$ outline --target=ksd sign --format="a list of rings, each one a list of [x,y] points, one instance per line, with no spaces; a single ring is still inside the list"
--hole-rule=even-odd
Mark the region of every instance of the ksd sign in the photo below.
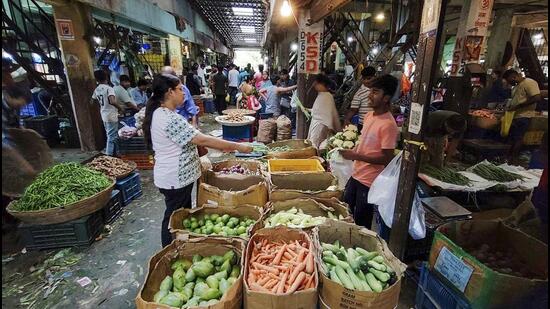
[[[298,73],[312,74],[316,74],[320,73],[320,63],[322,47],[323,25],[321,22],[310,26],[305,26],[300,29],[299,36],[299,44],[298,67]]]

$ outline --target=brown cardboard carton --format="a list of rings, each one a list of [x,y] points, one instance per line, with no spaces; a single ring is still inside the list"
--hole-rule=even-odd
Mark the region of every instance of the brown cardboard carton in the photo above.
[[[270,201],[278,201],[303,197],[308,198],[331,198],[342,199],[342,191],[337,189],[337,179],[329,172],[320,172],[318,173],[279,173],[269,175],[270,197],[269,196]]]
[[[308,309],[317,308],[317,302],[318,298],[317,289],[318,284],[317,271],[317,267],[315,266],[314,275],[315,273],[315,288],[296,292],[296,293],[280,295],[251,291],[245,279],[244,306],[245,309],[278,309],[282,308],[287,309]],[[272,242],[283,241],[287,242],[295,240],[304,241],[311,244],[311,239],[305,232],[295,229],[289,229],[285,227],[277,227],[270,229],[262,229],[257,231],[251,238],[246,249],[245,272],[244,278],[248,278],[249,267],[248,262],[252,253],[254,242],[258,242],[266,239]]]
[[[285,140],[272,143],[266,146],[271,150],[276,147],[280,147],[287,146],[291,148],[291,150],[283,152],[272,152],[268,153],[267,158],[272,159],[308,159],[312,157],[317,156],[317,150],[312,144],[309,140],[300,140],[293,139],[289,140]]]
[[[221,255],[230,250],[234,250],[240,259],[241,269],[243,269],[245,244],[243,240],[235,238],[219,238],[210,237],[191,239],[187,241],[175,240],[152,257],[149,262],[149,267],[144,284],[140,290],[135,300],[137,309],[169,309],[174,308],[169,306],[155,303],[153,301],[154,294],[159,290],[160,284],[166,275],[170,275],[174,272],[170,269],[172,261],[180,257],[192,258],[193,255],[198,254],[204,256],[217,255]],[[240,309],[242,305],[242,285],[243,271],[235,283],[226,292],[219,302],[213,305],[206,307],[195,307],[193,308],[222,309]]]
[[[183,225],[183,220],[192,216],[201,216],[213,214],[217,214],[221,215],[226,214],[236,218],[248,217],[256,221],[256,223],[250,227],[248,233],[249,236],[243,240],[247,240],[255,231],[263,226],[262,211],[259,207],[251,205],[230,206],[222,207],[218,207],[206,204],[202,207],[191,209],[186,209],[182,208],[175,211],[170,217],[169,228],[174,239],[185,240],[192,238],[205,237],[206,235],[195,233],[186,229]],[[220,235],[211,235],[214,237],[224,237]],[[242,237],[234,236],[240,238]]]
[[[540,297],[542,292],[546,292],[548,287],[548,246],[524,233],[506,225],[501,221],[491,220],[493,221],[470,220],[468,221],[455,221],[440,226],[435,234],[429,259],[429,267],[443,277],[449,286],[456,288],[457,294],[461,292],[474,308],[519,308],[527,302],[533,303],[536,297]],[[478,247],[482,244],[488,244],[492,247],[499,250],[511,249],[514,253],[531,272],[539,275],[538,278],[525,278],[501,273],[488,267],[471,255],[464,248]]]
[[[217,187],[206,183],[201,183],[199,187],[198,198],[198,205],[210,204],[218,206],[235,206],[247,204],[263,207],[268,202],[268,192],[266,183],[262,182],[248,187],[243,188],[242,183],[228,180],[218,182],[221,187]]]
[[[279,212],[288,210],[294,207],[302,210],[306,214],[316,217],[328,217],[327,213],[330,211],[337,217],[340,215],[345,218],[341,221],[354,222],[349,213],[348,209],[337,203],[333,203],[330,207],[313,199],[301,198],[297,199],[270,202],[266,205],[264,219]]]
[[[316,256],[319,270],[320,282],[319,298],[321,299],[322,308],[347,308],[351,309],[370,308],[395,308],[398,304],[401,285],[401,279],[406,268],[404,264],[395,257],[388,247],[384,240],[379,237],[376,233],[356,225],[340,221],[330,221],[317,227],[314,231],[315,238],[314,242],[317,252]],[[325,274],[324,266],[321,261],[322,255],[321,243],[334,243],[337,239],[343,247],[347,248],[354,247],[360,247],[368,251],[377,251],[384,257],[387,264],[395,270],[398,280],[391,286],[379,293],[362,291],[350,290],[331,280]]]

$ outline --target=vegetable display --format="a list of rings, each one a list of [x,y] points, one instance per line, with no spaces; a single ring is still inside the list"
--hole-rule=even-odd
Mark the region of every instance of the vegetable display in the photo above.
[[[239,218],[235,217],[231,217],[227,214],[222,215],[214,214],[206,215],[202,216],[192,216],[183,220],[183,227],[191,232],[199,234],[212,235],[248,237],[246,236],[250,228],[254,225],[255,221],[247,217]]]
[[[345,248],[337,241],[333,244],[322,243],[322,260],[325,267],[325,275],[335,282],[351,290],[374,292],[379,293],[393,284],[398,280],[395,272],[386,262],[383,256],[376,252],[370,252],[359,247],[353,248]]]
[[[287,145],[283,145],[285,146],[273,147],[270,149],[268,150],[271,152],[287,152],[292,150],[293,149],[289,146]]]
[[[517,180],[523,180],[524,178],[523,176],[515,173],[509,172],[491,163],[485,162],[484,163],[480,163],[473,167],[472,171],[479,176],[485,179],[500,182],[509,182]]]
[[[358,128],[354,125],[349,125],[344,128],[343,132],[340,132],[333,136],[329,141],[329,147],[333,149],[336,148],[353,149],[358,145],[360,136],[358,130]]]
[[[290,294],[299,291],[314,288],[316,284],[314,255],[312,251],[307,243],[298,241],[281,243],[269,242],[265,239],[261,241],[253,244],[253,248],[249,263],[248,277],[245,279],[252,291],[277,294]]]
[[[528,269],[525,262],[519,260],[517,256],[510,250],[505,251],[495,250],[495,248],[491,248],[488,244],[481,244],[479,247],[471,248],[468,252],[482,263],[494,270],[506,274],[528,278],[540,278],[536,274]]]
[[[471,185],[471,180],[459,173],[454,169],[446,167],[438,168],[431,165],[426,164],[421,167],[421,172],[431,177],[447,183],[464,186],[468,186]]]
[[[135,167],[121,159],[115,157],[107,156],[100,156],[95,158],[90,162],[85,165],[97,171],[102,172],[107,175],[111,177],[117,177],[128,173],[134,171]]]
[[[494,113],[493,111],[483,109],[481,110],[477,110],[470,112],[470,115],[478,117],[491,119],[496,120],[497,118]]]
[[[277,226],[282,225],[293,228],[306,228],[318,225],[324,223],[327,217],[314,217],[308,214],[305,214],[301,209],[297,209],[294,207],[288,210],[278,212],[269,216],[265,221],[265,227],[268,228]],[[337,216],[330,212],[327,213],[328,218],[335,219],[343,220],[345,218],[341,215]]]
[[[104,190],[112,184],[112,180],[102,173],[83,166],[77,163],[63,163],[55,165],[41,172],[29,187],[25,191],[22,197],[18,200],[14,202],[14,209],[21,211],[32,211],[48,209],[69,205],[92,196]]]
[[[225,116],[222,117],[223,120],[229,122],[233,122],[237,123],[241,122],[245,122],[245,115],[241,113],[230,113],[229,115]]]
[[[230,167],[226,167],[220,170],[218,173],[223,174],[227,174],[225,175],[232,174],[253,175],[260,175],[259,171],[253,171],[246,167],[239,164],[237,164]]]
[[[172,275],[166,276],[159,286],[159,290],[154,296],[153,302],[179,308],[190,308],[200,306],[208,306],[217,303],[231,286],[236,282],[241,273],[241,269],[238,263],[238,255],[233,251],[229,251],[222,256],[215,255],[208,257],[203,257],[199,255],[193,256],[192,260],[181,258],[172,263],[171,268],[173,271]]]

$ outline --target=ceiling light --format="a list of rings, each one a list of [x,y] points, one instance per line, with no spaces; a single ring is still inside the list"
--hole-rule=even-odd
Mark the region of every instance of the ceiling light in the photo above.
[[[256,39],[252,38],[244,38],[243,40],[246,42],[251,43],[255,43],[256,41]]]
[[[269,59],[268,55],[267,57],[266,55],[264,58],[265,61],[268,61]]]
[[[42,57],[36,53],[32,53],[31,55],[34,62],[39,63],[43,62],[42,61]]]
[[[385,14],[382,12],[378,13],[375,17],[375,20],[379,22],[384,21],[385,19]]]
[[[209,48],[208,48],[205,50],[209,53],[210,53],[213,51]]]
[[[3,50],[2,53],[2,58],[7,59],[13,60],[13,56],[12,55],[8,53]]]
[[[253,14],[254,13],[252,8],[238,7],[232,7],[233,12],[235,15],[252,16]]]
[[[539,40],[543,38],[543,34],[541,33],[536,33],[538,34],[533,35],[533,39],[538,40]]]
[[[297,51],[298,47],[299,46],[295,43],[292,43],[290,47],[292,51]]]
[[[376,53],[377,55],[379,51],[378,48],[374,48],[373,50],[372,48],[372,54],[376,55]]]
[[[101,44],[101,38],[100,38],[96,36],[94,36],[93,39],[96,44]]]
[[[240,28],[242,33],[255,33],[255,28],[252,26],[242,26],[241,24]]]
[[[353,42],[353,39],[350,35],[347,39],[348,44],[349,43]]]
[[[290,5],[288,0],[285,0],[282,5],[281,8],[281,15],[285,17],[287,17],[291,15],[292,13],[292,9]]]

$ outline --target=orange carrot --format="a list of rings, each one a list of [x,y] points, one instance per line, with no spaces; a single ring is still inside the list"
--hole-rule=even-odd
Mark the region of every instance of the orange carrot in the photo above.
[[[277,285],[278,281],[279,280],[273,279],[269,280],[264,286],[266,289],[270,289]]]
[[[271,278],[270,278],[266,276],[261,279],[257,281],[257,283],[263,286],[268,282]]]
[[[292,255],[287,251],[288,252],[284,252],[283,255],[283,256],[288,259],[292,259],[295,257]]]
[[[314,262],[313,255],[311,252],[307,255],[306,260],[306,271],[308,274],[312,274],[314,270]]]
[[[251,289],[255,291],[264,292],[269,292],[269,290],[268,290],[262,286],[257,283],[252,283],[250,286]]]
[[[304,272],[300,272],[296,278],[295,277],[295,281],[291,281],[292,283],[290,287],[287,291],[287,293],[294,293],[298,288],[301,284],[305,278],[306,274]]]
[[[305,256],[306,250],[305,248],[302,248],[297,258],[298,263],[299,262],[303,262]]]
[[[279,264],[282,258],[282,257],[286,250],[287,245],[285,243],[279,250],[273,261],[273,264]]]
[[[277,291],[276,292],[277,294],[281,294],[284,293],[284,289],[287,278],[288,278],[289,272],[285,272],[282,277],[282,278],[279,283],[277,287]]]
[[[289,282],[290,284],[295,281],[295,280],[299,273],[303,271],[305,267],[305,263],[299,263],[298,265],[293,271],[290,277],[289,278]]]
[[[269,266],[265,265],[255,262],[252,263],[252,264],[255,268],[263,270],[265,270],[276,275],[279,275],[279,270],[276,268]]]

